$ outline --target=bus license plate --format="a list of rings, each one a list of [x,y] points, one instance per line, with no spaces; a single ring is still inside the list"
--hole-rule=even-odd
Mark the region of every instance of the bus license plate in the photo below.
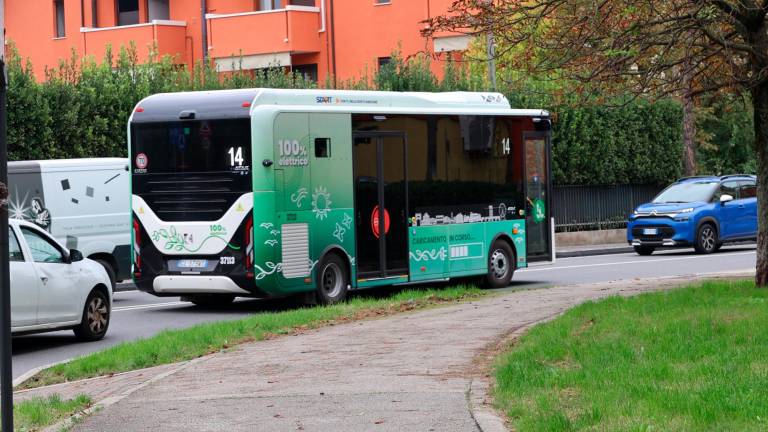
[[[643,229],[643,234],[646,235],[658,235],[658,229],[656,228],[645,228],[647,229]]]
[[[182,268],[205,268],[209,265],[207,260],[193,259],[185,259],[178,262],[178,266]]]

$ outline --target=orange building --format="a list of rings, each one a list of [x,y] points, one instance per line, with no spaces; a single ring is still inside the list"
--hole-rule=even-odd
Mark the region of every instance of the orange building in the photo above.
[[[439,76],[448,55],[467,48],[469,37],[455,34],[441,34],[433,39],[424,38],[420,32],[424,27],[423,20],[446,12],[453,0],[34,0],[5,2],[7,38],[13,41],[22,57],[31,59],[37,78],[43,78],[46,67],[55,67],[61,58],[70,58],[73,50],[80,56],[92,56],[101,61],[108,45],[115,50],[134,42],[141,60],[146,60],[152,47],[156,47],[158,55],[171,55],[176,63],[190,66],[202,59],[204,51],[222,73],[236,69],[256,69],[279,65],[307,75],[320,82],[331,76],[344,80],[373,74],[398,46],[405,57],[424,51],[433,55],[432,70]]]

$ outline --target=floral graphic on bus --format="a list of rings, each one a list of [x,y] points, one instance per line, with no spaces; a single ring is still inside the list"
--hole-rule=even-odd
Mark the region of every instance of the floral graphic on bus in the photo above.
[[[441,247],[440,249],[424,250],[416,250],[413,252],[409,252],[410,258],[417,262],[422,261],[433,261],[437,260],[444,261],[447,256],[447,251],[445,247]]]
[[[208,236],[204,238],[198,246],[194,248],[194,240],[192,235],[183,234],[179,233],[175,226],[170,226],[169,229],[162,228],[152,232],[151,236],[154,241],[158,242],[164,239],[165,243],[162,248],[167,251],[173,250],[177,252],[185,251],[191,253],[195,253],[202,249],[207,242],[212,239],[217,239],[226,243],[228,247],[234,250],[238,250],[241,248],[226,241],[224,237],[226,235],[226,231],[218,231],[212,230]]]
[[[264,244],[273,247],[279,243],[278,236],[281,232],[275,229],[273,223],[263,223],[259,226],[267,231],[268,231],[273,238],[265,241]]]
[[[312,202],[313,212],[317,219],[323,220],[327,217],[331,210],[331,195],[324,186],[318,186],[312,196]]]
[[[347,214],[345,213],[342,221],[341,224],[348,229],[350,229],[352,228],[353,218]]]
[[[301,208],[303,200],[308,196],[308,192],[306,188],[300,188],[296,193],[292,194],[290,198],[293,203],[296,204],[297,208]]]
[[[333,236],[343,243],[344,241],[344,236],[346,232],[346,230],[343,226],[338,223],[336,223],[335,228],[335,232],[334,230]]]

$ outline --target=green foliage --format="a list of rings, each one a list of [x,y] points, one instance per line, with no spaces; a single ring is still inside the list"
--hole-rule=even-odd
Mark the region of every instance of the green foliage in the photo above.
[[[198,63],[192,71],[173,63],[170,57],[149,56],[149,62],[139,63],[135,47],[122,48],[115,56],[109,48],[103,60],[97,63],[93,58],[80,59],[74,54],[56,68],[47,71],[46,80],[38,83],[32,74],[30,65],[12,52],[9,63],[9,152],[12,160],[120,156],[126,156],[126,124],[131,111],[141,99],[155,93],[233,88],[314,88],[318,85],[277,67],[255,72],[243,70],[233,63],[235,72],[220,75],[213,65]],[[528,86],[510,85],[505,92],[514,108],[547,108],[555,118],[553,138],[554,182],[561,184],[664,183],[679,175],[681,147],[680,110],[677,104],[667,101],[651,104],[641,101],[615,108],[600,107],[598,103],[591,107],[575,108],[556,95],[568,92],[554,80],[543,83],[530,82]],[[334,83],[329,77],[323,86],[359,90],[422,91],[487,91],[484,63],[445,61],[443,81],[434,77],[430,57],[419,55],[406,59],[396,50],[390,62],[370,77],[367,70],[361,79]],[[714,136],[720,139],[726,133],[719,131],[729,124],[714,118]],[[738,148],[743,143],[741,136],[733,135],[731,141]],[[742,128],[732,129],[733,134],[742,133]],[[734,153],[734,163],[741,161]]]
[[[753,174],[757,172],[757,164],[754,151],[754,118],[751,107],[751,101],[729,96],[718,96],[703,100],[697,114],[697,126],[699,130],[698,141],[699,145],[697,157],[700,164],[699,173],[712,174],[748,173]]]
[[[555,183],[581,185],[622,184],[663,184],[681,176],[682,137],[681,110],[678,104],[668,100],[654,103],[639,101],[618,107],[591,106],[578,108],[563,106],[553,110],[556,117],[553,130],[553,173]]]
[[[394,51],[390,58],[390,62],[382,66],[374,78],[374,82],[378,90],[387,91],[419,91],[432,92],[439,90],[439,82],[431,71],[429,59],[423,56],[417,56],[407,60],[402,57],[399,51]]]
[[[135,105],[142,99],[152,94],[163,92],[265,87],[278,88],[312,88],[316,85],[299,75],[284,72],[282,68],[272,68],[257,72],[241,71],[220,75],[212,65],[197,64],[192,72],[173,63],[170,57],[159,58],[152,54],[148,62],[140,64],[134,47],[122,48],[115,57],[109,48],[103,60],[97,63],[93,58],[80,59],[74,54],[56,68],[47,70],[45,82],[37,82],[32,74],[31,66],[18,56],[12,47],[8,65],[9,88],[8,93],[8,134],[9,156],[11,160],[125,156],[127,151],[126,134],[127,121]]]
[[[53,394],[45,398],[33,398],[14,404],[14,429],[20,431],[25,431],[40,430],[91,406],[91,399],[87,395],[81,394],[70,400],[62,400],[59,394]]]

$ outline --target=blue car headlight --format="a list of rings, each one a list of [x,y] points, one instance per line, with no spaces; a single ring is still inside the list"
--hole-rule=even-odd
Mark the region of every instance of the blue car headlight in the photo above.
[[[689,220],[690,213],[691,213],[696,209],[692,208],[684,208],[686,209],[679,210],[674,216],[674,220],[680,222]]]

